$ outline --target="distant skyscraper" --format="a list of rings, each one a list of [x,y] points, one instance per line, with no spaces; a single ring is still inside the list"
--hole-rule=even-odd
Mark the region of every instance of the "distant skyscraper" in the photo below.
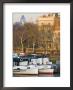
[[[20,19],[20,22],[23,26],[25,22],[26,22],[25,17],[23,14]]]

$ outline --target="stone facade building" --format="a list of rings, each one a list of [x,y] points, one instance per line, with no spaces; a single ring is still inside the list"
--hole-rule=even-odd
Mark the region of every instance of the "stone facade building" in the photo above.
[[[41,34],[40,33],[41,39],[40,43],[41,43],[45,44],[46,50],[50,49],[49,50],[51,49],[56,50],[56,49],[60,49],[60,17],[58,13],[51,13],[49,14],[45,16],[45,15],[38,17],[37,21],[38,27],[39,30]],[[41,44],[40,46],[42,46]]]

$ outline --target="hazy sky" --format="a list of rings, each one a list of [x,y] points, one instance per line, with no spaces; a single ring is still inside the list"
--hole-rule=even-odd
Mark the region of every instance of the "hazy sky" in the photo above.
[[[13,23],[18,22],[20,21],[20,17],[23,15],[24,15],[27,22],[30,21],[31,21],[31,18],[33,22],[34,21],[35,22],[38,16],[47,15],[50,13],[13,13],[12,17],[13,19],[12,18],[13,22]]]

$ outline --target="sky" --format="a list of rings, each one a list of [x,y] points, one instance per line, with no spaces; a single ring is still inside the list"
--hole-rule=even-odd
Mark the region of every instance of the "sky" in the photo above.
[[[50,13],[13,13],[12,15],[12,19],[13,23],[18,22],[20,21],[20,17],[23,15],[24,15],[27,22],[30,21],[31,21],[35,22],[38,16],[47,15]]]

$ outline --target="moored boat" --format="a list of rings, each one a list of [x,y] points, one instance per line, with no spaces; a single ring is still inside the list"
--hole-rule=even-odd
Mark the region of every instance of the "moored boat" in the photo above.
[[[33,68],[30,66],[21,66],[19,67],[13,68],[13,74],[15,74],[20,75],[18,74],[23,75],[21,74],[28,75],[37,75],[38,73],[38,68],[33,66]]]
[[[21,74],[28,75],[38,75],[38,69],[36,68],[32,68],[34,69],[28,69],[16,71],[13,71],[13,74],[18,74],[23,75]]]
[[[45,65],[41,64],[43,65],[37,65],[38,69],[50,68],[51,68],[51,65]]]
[[[45,74],[49,73],[47,74],[53,74],[54,73],[54,69],[50,68],[43,68],[45,69],[41,69],[37,70],[39,71],[39,73]]]

